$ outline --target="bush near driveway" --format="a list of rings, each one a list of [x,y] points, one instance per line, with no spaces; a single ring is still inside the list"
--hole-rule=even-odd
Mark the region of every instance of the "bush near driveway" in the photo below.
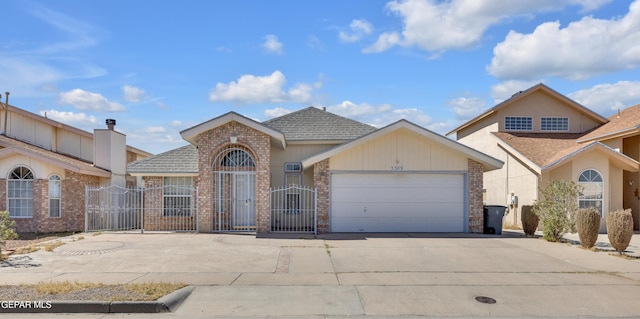
[[[521,219],[524,233],[529,236],[533,236],[538,228],[539,222],[539,218],[533,211],[533,206],[527,205],[522,206],[521,213]]]
[[[633,220],[630,208],[625,210],[619,210],[608,213],[606,217],[607,234],[612,247],[621,254],[628,246],[633,235]]]
[[[543,237],[548,241],[557,242],[567,233],[576,233],[575,222],[575,213],[578,207],[577,202],[580,188],[574,181],[560,180],[555,180],[540,189],[541,198],[534,203],[534,213],[539,216],[543,227]]]
[[[576,212],[576,226],[577,228],[581,246],[585,248],[590,249],[594,247],[598,237],[599,230],[601,218],[601,213],[592,207],[588,208],[584,208],[580,209]]]
[[[4,259],[2,253],[2,248],[4,248],[5,242],[6,240],[10,240],[18,238],[18,235],[15,230],[15,221],[11,220],[7,211],[0,211],[0,260]]]

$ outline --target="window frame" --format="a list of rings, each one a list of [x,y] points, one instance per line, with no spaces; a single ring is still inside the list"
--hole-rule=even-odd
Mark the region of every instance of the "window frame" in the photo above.
[[[578,178],[578,184],[581,188],[578,198],[578,208],[585,208],[592,207],[600,211],[601,217],[605,216],[604,215],[604,178],[602,174],[594,169],[584,169],[580,174]],[[589,191],[589,193],[596,196],[596,199],[584,198],[585,191]],[[597,174],[595,175],[590,174],[589,176],[584,174],[588,172],[593,172]],[[595,187],[599,187],[599,193],[593,191]],[[594,181],[595,177],[599,177],[599,181]],[[586,180],[581,180],[584,175]]]
[[[164,217],[189,217],[193,215],[193,176],[163,176],[163,184],[162,215]]]
[[[48,183],[48,217],[51,218],[61,218],[62,212],[61,206],[62,192],[62,180],[59,175],[54,174],[49,176]],[[57,194],[52,194],[52,183],[55,188],[57,183]],[[51,208],[56,206],[57,210],[57,216],[51,214],[55,211]]]
[[[522,131],[529,132],[533,131],[533,118],[530,116],[505,116],[504,119],[504,130],[507,131]],[[510,124],[515,126],[515,125],[519,123],[510,123],[512,122],[508,121],[512,119],[514,120],[517,119],[521,122],[519,124],[523,124],[523,120],[529,124],[529,128],[509,128],[508,125]]]
[[[6,206],[11,218],[33,218],[34,208],[34,183],[35,177],[33,170],[24,165],[20,165],[11,170],[7,179]],[[23,196],[14,196],[18,193]],[[15,211],[20,211],[19,216]],[[18,188],[14,189],[17,184]],[[22,213],[26,210],[26,214]]]
[[[558,117],[546,116],[540,118],[540,131],[549,132],[568,132],[570,129],[570,121],[569,117]],[[566,128],[558,128],[560,127],[559,123],[546,124],[548,125],[546,126],[551,126],[551,128],[550,129],[546,129],[544,124],[543,122],[544,120],[559,121],[565,122],[566,121]],[[565,123],[561,123],[564,127]],[[556,126],[553,125],[558,125]]]

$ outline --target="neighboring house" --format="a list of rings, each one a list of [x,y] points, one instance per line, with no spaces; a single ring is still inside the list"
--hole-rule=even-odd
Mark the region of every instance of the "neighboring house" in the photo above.
[[[447,135],[455,134],[459,142],[482,151],[504,162],[503,168],[484,173],[485,204],[507,205],[509,209],[504,221],[508,225],[521,225],[520,209],[524,205],[532,205],[539,195],[539,189],[550,181],[560,179],[571,180],[584,187],[577,202],[580,207],[595,207],[605,217],[609,211],[625,208],[633,208],[635,229],[638,230],[638,190],[640,182],[638,175],[640,151],[640,106],[630,108],[609,119],[605,118],[543,84],[539,84],[517,93],[509,99],[497,105],[451,131]],[[600,231],[607,231],[603,217]]]
[[[141,150],[126,145],[124,135],[113,130],[114,120],[107,120],[109,129],[96,129],[93,134],[26,111],[13,106],[3,104],[0,113],[0,192],[0,210],[6,210],[14,221],[18,232],[33,232],[40,233],[84,230],[85,209],[85,186],[90,185],[135,185],[136,179],[126,174],[126,164],[152,155]]]
[[[228,113],[180,132],[189,145],[129,164],[128,171],[131,175],[144,178],[145,187],[168,187],[174,190],[152,199],[145,198],[145,207],[157,207],[155,219],[180,220],[196,220],[199,232],[232,231],[236,230],[268,233],[283,222],[280,218],[301,216],[298,208],[306,203],[296,187],[286,194],[286,207],[274,207],[274,197],[269,195],[272,188],[294,185],[301,185],[317,189],[311,204],[317,209],[317,232],[482,232],[482,173],[503,167],[501,161],[404,120],[399,121],[380,129],[312,107],[260,123],[233,112]],[[192,188],[175,191],[185,184]],[[189,197],[191,192],[197,192],[197,197]],[[150,231],[158,224],[154,222],[149,227]]]

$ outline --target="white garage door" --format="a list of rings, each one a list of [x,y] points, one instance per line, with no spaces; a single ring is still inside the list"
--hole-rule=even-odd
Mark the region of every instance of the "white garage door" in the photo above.
[[[331,183],[331,232],[465,232],[464,213],[464,176],[460,174],[332,174]]]

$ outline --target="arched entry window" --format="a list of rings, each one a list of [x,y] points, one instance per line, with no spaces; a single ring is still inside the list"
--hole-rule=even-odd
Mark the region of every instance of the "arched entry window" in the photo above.
[[[594,207],[602,216],[603,210],[603,179],[599,172],[589,168],[581,173],[578,179],[578,183],[582,188],[578,201],[579,201],[579,208],[583,208]]]
[[[11,171],[7,180],[7,194],[8,210],[11,217],[33,217],[33,183],[34,177],[32,171],[25,167],[20,166]]]
[[[223,155],[219,162],[219,167],[232,168],[230,167],[239,168],[255,168],[255,163],[252,156],[244,150],[240,149],[229,149]]]

